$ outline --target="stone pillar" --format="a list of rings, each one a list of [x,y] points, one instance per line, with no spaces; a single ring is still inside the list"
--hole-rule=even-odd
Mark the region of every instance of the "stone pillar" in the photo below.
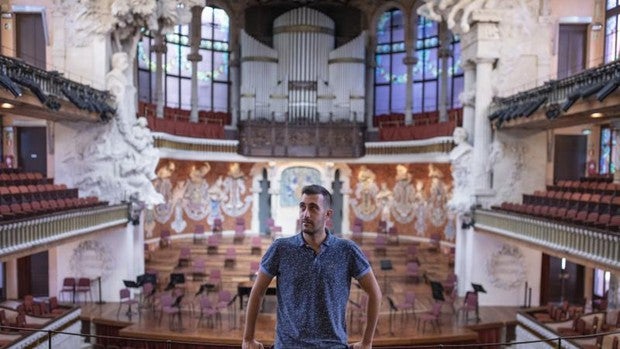
[[[448,89],[449,79],[448,72],[450,68],[449,63],[449,59],[452,55],[450,47],[450,34],[447,27],[446,22],[442,22],[439,24],[440,38],[440,46],[438,52],[438,57],[440,60],[441,74],[439,78],[439,96],[438,101],[439,121],[442,122],[448,121],[448,109],[449,105],[448,96]]]
[[[5,269],[6,273],[5,275],[6,287],[6,291],[5,295],[7,299],[18,299],[18,279],[17,262],[17,258],[9,259],[5,264]],[[56,294],[55,292],[52,294]]]
[[[486,170],[486,164],[490,150],[491,140],[491,126],[487,116],[487,109],[492,99],[492,91],[490,83],[477,83],[475,89],[476,93],[475,106],[474,127],[476,134],[474,140],[474,176],[473,180],[476,185],[476,194],[484,194],[489,192],[491,188],[490,172]],[[478,58],[476,61],[476,81],[481,82],[486,82],[491,81],[492,66],[495,60],[494,58]]]
[[[164,36],[158,32],[155,36],[155,42],[151,49],[152,52],[155,52],[156,60],[155,83],[155,94],[156,114],[157,118],[164,118],[164,108],[163,85],[163,65],[162,58],[163,54],[167,52],[167,47],[164,40]]]
[[[377,43],[376,34],[369,37],[369,41],[368,46],[366,49],[366,106],[366,116],[367,114],[366,123],[367,129],[369,130],[376,129],[373,127],[374,109],[374,98],[375,90],[374,92],[375,74],[376,64],[375,55],[375,51]]]
[[[405,118],[405,125],[411,125],[414,123],[412,114],[413,104],[413,70],[418,61],[418,58],[414,56],[408,56],[404,57],[403,62],[405,64],[407,73],[406,90]]]
[[[613,309],[620,309],[620,279],[616,272],[610,272],[610,286],[608,294],[608,310]]]
[[[469,135],[468,142],[473,144],[474,134],[474,124],[475,112],[474,108],[475,100],[475,65],[470,61],[465,61],[462,63],[462,67],[464,74],[464,87],[461,96],[459,97],[461,102],[463,111],[462,114],[463,119],[462,123],[462,127],[466,129]]]
[[[404,11],[403,15],[406,20],[404,20],[404,29],[405,49],[406,55],[403,59],[403,63],[406,67],[406,82],[405,115],[405,125],[412,125],[413,123],[412,111],[413,107],[413,70],[418,60],[416,56],[415,45],[416,38],[414,35],[414,28],[411,27],[417,25],[417,15],[414,13],[410,14]]]
[[[230,74],[230,80],[232,85],[230,90],[231,110],[231,127],[236,128],[237,122],[240,117],[240,71],[240,52],[239,45],[236,40],[231,42],[231,52],[229,68]]]
[[[190,101],[191,105],[190,122],[198,122],[198,62],[202,61],[202,57],[199,53],[199,49],[201,38],[201,17],[203,8],[199,6],[195,6],[190,9],[192,15],[190,25],[191,34],[190,41],[190,53],[187,57],[190,62],[192,67],[191,86],[191,97]]]

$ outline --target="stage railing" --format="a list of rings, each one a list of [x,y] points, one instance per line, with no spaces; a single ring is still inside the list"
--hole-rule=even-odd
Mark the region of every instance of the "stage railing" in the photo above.
[[[202,340],[198,341],[183,341],[167,339],[149,339],[124,337],[109,335],[102,335],[80,334],[79,329],[75,328],[78,323],[79,311],[66,315],[62,323],[57,321],[56,325],[39,329],[4,326],[5,333],[12,331],[23,336],[13,341],[4,344],[11,348],[31,348],[42,349],[73,348],[83,346],[89,343],[95,347],[117,346],[127,348],[184,349],[225,349],[240,348],[241,345],[224,344]],[[396,344],[379,345],[375,343],[372,347],[386,349],[394,349],[451,348],[530,348],[534,347],[565,348],[581,348],[577,341],[584,340],[594,340],[600,336],[620,336],[620,331],[565,337],[555,337],[540,339],[492,343],[452,344]],[[530,332],[532,339],[536,336]],[[59,331],[58,328],[65,328]],[[267,344],[266,348],[271,348]]]

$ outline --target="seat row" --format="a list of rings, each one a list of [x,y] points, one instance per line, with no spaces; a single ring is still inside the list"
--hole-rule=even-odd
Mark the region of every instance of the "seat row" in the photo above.
[[[561,191],[576,192],[597,194],[606,195],[611,194],[620,193],[620,184],[604,181],[558,181],[558,183],[554,185],[548,185],[547,188],[548,191]]]
[[[107,205],[107,202],[99,201],[98,197],[90,196],[92,197],[78,198],[64,198],[27,202],[20,203],[15,203],[8,205],[4,204],[0,204],[0,220],[5,221],[26,218],[31,218],[35,216],[67,210],[79,208],[85,208],[103,205]]]
[[[525,204],[505,202],[498,207],[492,207],[495,209],[516,213],[524,214],[544,218],[555,220],[565,223],[575,224],[588,227],[606,230],[614,232],[620,232],[620,214],[600,213],[596,211],[580,210],[574,208],[560,207],[545,205]]]
[[[6,186],[0,186],[0,204],[5,204],[9,205],[15,203],[29,202],[54,199],[77,198],[78,196],[78,188],[67,188],[67,186],[63,184],[42,184],[32,185]]]
[[[600,213],[607,213],[614,214],[620,211],[620,196],[595,194],[577,192],[559,191],[537,191],[532,194],[523,194],[523,205],[537,205],[573,208],[580,210],[596,211]]]

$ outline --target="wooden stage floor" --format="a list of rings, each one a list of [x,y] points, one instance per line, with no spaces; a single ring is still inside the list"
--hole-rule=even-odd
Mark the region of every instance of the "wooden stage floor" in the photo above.
[[[124,305],[118,316],[119,303],[93,304],[82,304],[82,319],[94,323],[112,324],[119,327],[126,326],[119,331],[120,336],[127,337],[193,342],[240,346],[244,321],[244,312],[237,301],[222,311],[221,318],[214,321],[200,318],[199,296],[194,296],[204,280],[192,280],[190,266],[179,267],[177,260],[181,247],[191,247],[193,260],[202,258],[207,261],[206,274],[214,267],[222,270],[222,287],[237,295],[237,286],[240,282],[249,280],[248,270],[250,262],[260,260],[261,253],[251,252],[248,241],[236,243],[230,238],[224,237],[218,253],[206,254],[206,245],[194,244],[190,238],[174,241],[171,247],[151,251],[145,269],[158,272],[158,289],[163,290],[168,282],[168,274],[173,273],[186,273],[185,296],[181,305],[181,322],[176,317],[171,323],[166,314],[162,319],[157,309],[142,307],[138,313],[128,316]],[[499,327],[514,324],[518,307],[479,307],[480,322],[476,321],[475,314],[470,313],[467,320],[463,314],[456,315],[450,304],[444,303],[442,307],[440,329],[435,329],[428,325],[418,327],[417,315],[429,311],[434,302],[429,281],[442,281],[452,271],[447,253],[433,250],[424,244],[418,245],[416,257],[420,264],[421,278],[406,277],[405,264],[411,258],[406,249],[413,243],[403,242],[388,245],[385,254],[374,251],[374,239],[366,238],[363,242],[359,242],[370,259],[384,294],[381,313],[374,343],[374,347],[394,347],[426,344],[475,343],[478,335],[475,329],[492,326]],[[256,337],[266,345],[272,344],[274,335],[276,301],[274,296],[267,296],[258,320]],[[388,296],[397,304],[404,300],[404,293],[411,290],[416,294],[415,314],[390,310]],[[360,338],[363,325],[348,320],[349,342],[355,342]],[[237,262],[224,268],[224,251],[232,245],[237,251]],[[388,271],[380,271],[380,260],[390,259],[394,268]],[[353,285],[350,299],[356,300],[361,291]],[[453,305],[457,309],[464,303],[460,297]],[[271,241],[264,237],[262,253]],[[216,301],[217,292],[210,292],[209,297]]]

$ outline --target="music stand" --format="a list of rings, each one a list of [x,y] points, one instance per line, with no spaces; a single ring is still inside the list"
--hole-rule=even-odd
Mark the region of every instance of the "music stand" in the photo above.
[[[392,323],[393,323],[393,318],[398,310],[398,309],[393,300],[389,295],[387,298],[389,303],[389,307],[390,311],[389,316],[389,331],[390,335],[394,335]]]
[[[479,293],[487,293],[483,286],[480,284],[471,283],[473,290],[474,288],[474,292],[476,295],[476,321],[479,322],[480,322],[479,311]]]
[[[442,284],[438,282],[434,281],[431,281],[430,283],[432,291],[432,296],[435,301],[445,301],[444,294],[444,288]]]
[[[387,259],[382,259],[384,260],[380,260],[380,265],[381,269],[384,273],[384,289],[386,294],[390,294],[389,293],[387,285],[387,272],[391,270],[393,270],[393,268],[391,260]]]
[[[170,276],[170,280],[165,290],[166,291],[173,289],[177,284],[184,284],[185,282],[185,275],[182,273],[171,273]]]
[[[123,284],[128,288],[139,288],[139,286],[135,281],[131,280],[123,280]]]

